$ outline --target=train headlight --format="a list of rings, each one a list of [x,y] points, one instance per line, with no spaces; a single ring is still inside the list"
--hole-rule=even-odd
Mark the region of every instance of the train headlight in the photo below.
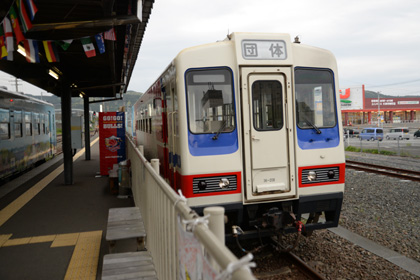
[[[207,185],[208,184],[204,181],[200,181],[199,180],[198,185],[199,190],[203,191],[204,190],[206,189]]]
[[[308,175],[307,177],[309,181],[313,181],[316,180],[317,176],[316,172],[314,171],[310,171],[309,170]]]
[[[335,173],[334,170],[329,170],[327,176],[328,174],[328,177],[329,179],[333,179],[335,177]]]
[[[219,187],[223,189],[226,188],[228,188],[230,184],[229,180],[225,178],[221,178],[223,179],[220,179],[219,183]]]

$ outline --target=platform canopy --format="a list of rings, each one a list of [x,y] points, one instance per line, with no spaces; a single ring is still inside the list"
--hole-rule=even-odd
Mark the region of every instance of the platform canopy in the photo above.
[[[78,96],[82,93],[89,97],[118,97],[126,92],[139,51],[140,47],[151,12],[154,0],[1,0],[0,5],[0,22],[4,28],[6,16],[10,20],[15,13],[24,38],[17,46],[17,34],[16,29],[12,27],[14,49],[11,56],[0,59],[0,70],[12,75],[58,96],[62,95],[62,85],[72,87],[72,96]],[[32,57],[39,62],[28,62],[26,57],[20,53],[19,48],[25,54],[25,44],[30,51],[30,44],[36,45],[38,49]],[[89,58],[84,50],[94,47],[96,54]],[[108,39],[104,39],[103,47],[95,40],[106,34]],[[55,58],[47,53],[46,49],[55,54]],[[113,29],[115,33],[115,41],[111,40]],[[67,49],[61,44],[71,42]],[[57,74],[57,79],[50,75],[51,71]],[[25,33],[25,22],[28,27]],[[24,16],[26,11],[26,20]]]

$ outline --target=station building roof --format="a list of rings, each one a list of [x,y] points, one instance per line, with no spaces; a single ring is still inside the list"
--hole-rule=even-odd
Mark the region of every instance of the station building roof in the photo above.
[[[82,92],[89,97],[117,97],[126,92],[139,51],[140,47],[151,12],[155,0],[29,0],[35,5],[37,12],[30,22],[31,26],[26,32],[22,31],[24,38],[33,40],[37,42],[39,63],[29,63],[26,58],[18,52],[19,48],[24,49],[24,40],[17,45],[16,35],[13,29],[14,43],[13,60],[5,58],[0,60],[0,70],[12,75],[58,96],[62,95],[62,86],[72,86],[72,96],[78,96]],[[0,24],[4,21],[5,17],[10,18],[12,6],[16,12],[21,30],[23,23],[20,16],[22,5],[30,18],[30,8],[27,1],[15,0],[1,0],[0,5]],[[99,46],[95,40],[95,35],[104,34],[113,28],[115,32],[115,40],[104,40],[105,52],[99,53]],[[50,62],[44,48],[44,42],[52,42],[58,58],[56,62]],[[96,55],[88,58],[82,43],[82,38],[89,38],[94,46]],[[69,47],[65,50],[59,44],[65,40],[72,40]],[[58,79],[53,78],[49,73],[50,69],[58,74]],[[23,3],[19,8],[19,3]]]

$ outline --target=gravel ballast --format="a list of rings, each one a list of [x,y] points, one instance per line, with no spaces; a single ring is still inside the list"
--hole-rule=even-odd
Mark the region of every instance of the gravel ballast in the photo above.
[[[340,226],[415,261],[420,262],[420,182],[404,181],[396,178],[362,172],[351,169],[346,169],[346,186],[340,222]],[[420,279],[419,277],[327,230],[315,231],[310,238],[301,238],[299,245],[294,252],[328,279]],[[420,160],[416,159],[346,152],[346,159],[416,170],[420,170]],[[257,272],[275,270],[275,261],[256,256],[258,267]],[[297,279],[291,272],[262,279]]]

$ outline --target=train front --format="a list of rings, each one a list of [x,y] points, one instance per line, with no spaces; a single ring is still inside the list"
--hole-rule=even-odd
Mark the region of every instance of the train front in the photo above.
[[[235,235],[240,229],[249,233],[304,232],[309,233],[316,229],[334,227],[338,225],[344,191],[345,159],[341,130],[341,115],[339,107],[337,66],[334,56],[328,51],[291,42],[289,34],[278,34],[233,33],[228,40],[183,51],[176,59],[177,75],[181,75],[185,83],[179,90],[185,90],[185,96],[180,96],[180,102],[185,97],[185,108],[180,107],[180,121],[184,118],[189,125],[180,129],[180,157],[182,164],[179,169],[179,185],[188,198],[189,204],[199,212],[205,207],[212,205],[224,206],[228,220],[227,229],[233,229]]]

